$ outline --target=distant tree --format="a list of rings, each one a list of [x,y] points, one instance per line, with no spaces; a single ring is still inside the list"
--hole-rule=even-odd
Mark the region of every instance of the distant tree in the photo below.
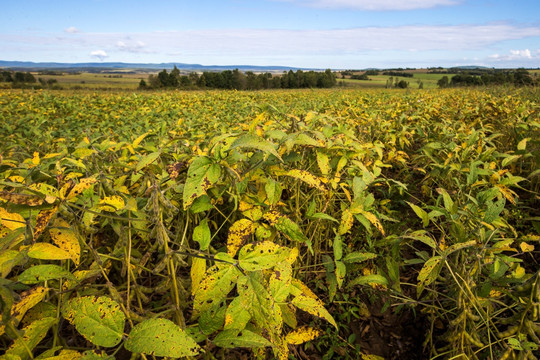
[[[445,88],[449,86],[449,81],[448,76],[444,76],[438,80],[437,84],[439,88]]]
[[[34,83],[37,81],[36,79],[31,73],[27,72],[26,73],[20,72],[15,72],[14,77],[14,82],[23,83]]]
[[[138,88],[141,89],[147,89],[148,87],[148,86],[145,80],[143,79],[141,79],[139,83],[139,84]]]
[[[408,82],[404,80],[399,80],[401,81],[397,82],[395,86],[398,88],[404,89],[408,87],[409,83]]]

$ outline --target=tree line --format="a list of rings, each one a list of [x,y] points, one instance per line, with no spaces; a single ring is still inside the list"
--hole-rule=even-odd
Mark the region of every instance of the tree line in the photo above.
[[[450,79],[446,76],[443,76],[437,83],[440,88],[460,86],[471,86],[494,85],[504,85],[527,86],[531,86],[538,85],[539,81],[537,78],[533,78],[527,70],[523,69],[519,69],[515,70],[500,70],[486,71],[462,72],[455,75]]]
[[[271,89],[314,88],[329,88],[336,85],[336,78],[334,73],[329,69],[323,72],[307,71],[297,70],[296,72],[291,70],[282,74],[276,76],[269,73],[262,73],[256,74],[250,71],[244,73],[237,69],[218,72],[212,72],[208,71],[204,72],[200,75],[194,72],[187,74],[181,74],[180,70],[176,66],[169,72],[163,70],[156,75],[149,75],[147,80],[140,80],[139,89],[177,88],[186,89],[223,89],[248,90]]]

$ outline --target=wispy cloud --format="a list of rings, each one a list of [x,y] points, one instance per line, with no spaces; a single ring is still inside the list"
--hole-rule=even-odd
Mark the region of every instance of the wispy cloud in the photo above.
[[[463,1],[458,0],[274,0],[274,1],[295,3],[302,6],[321,8],[350,9],[376,11],[398,10],[400,11],[405,10],[422,9],[431,8],[439,6],[448,6],[457,5]]]
[[[177,54],[187,61],[204,58],[218,63],[230,59],[270,59],[319,58],[334,62],[341,57],[351,56],[362,57],[383,52],[392,52],[403,55],[412,54],[419,59],[427,52],[445,53],[461,51],[487,55],[494,44],[502,46],[503,42],[535,37],[540,39],[540,27],[522,26],[497,23],[499,24],[434,26],[416,25],[385,27],[364,27],[344,29],[318,30],[229,29],[196,30],[188,31],[159,31],[142,33],[87,33],[36,35],[10,34],[0,34],[0,42],[9,46],[16,46],[23,51],[27,49],[60,54],[67,54],[75,50],[85,53],[102,60],[108,57],[120,61],[126,53],[141,53],[140,59],[159,59],[159,61],[168,61],[179,58],[169,54]],[[533,51],[517,50],[504,56],[508,59],[526,59],[528,55],[533,56]],[[498,55],[491,60],[504,59]]]
[[[141,41],[122,40],[118,40],[116,44],[116,47],[118,50],[133,53],[145,53],[149,52],[147,48],[145,43]]]

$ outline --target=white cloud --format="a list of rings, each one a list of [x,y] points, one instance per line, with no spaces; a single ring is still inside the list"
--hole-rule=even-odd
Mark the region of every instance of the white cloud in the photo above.
[[[490,55],[489,58],[498,61],[505,61],[524,60],[528,60],[540,57],[540,49],[535,52],[535,56],[534,57],[529,49],[525,49],[523,50],[511,50],[510,49],[509,54],[502,54],[504,55],[496,54]]]
[[[392,10],[407,10],[433,8],[439,6],[450,6],[459,4],[462,0],[273,0],[275,1],[296,3],[302,6],[321,8],[343,8],[361,10],[379,11]]]
[[[66,28],[64,31],[64,32],[72,34],[78,33],[82,32],[77,28],[72,26],[73,27]]]
[[[104,50],[95,50],[90,52],[90,56],[97,58],[101,61],[102,61],[109,56],[108,55]]]

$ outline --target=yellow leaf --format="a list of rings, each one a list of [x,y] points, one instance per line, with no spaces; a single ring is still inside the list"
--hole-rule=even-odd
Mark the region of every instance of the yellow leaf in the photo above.
[[[530,252],[534,251],[534,245],[531,245],[525,242],[521,242],[520,247],[523,253],[524,252]]]
[[[381,233],[384,237],[385,233],[381,223],[380,222],[374,214],[372,213],[361,210],[360,213],[369,220],[371,224],[375,226]]]
[[[17,213],[13,213],[9,212],[5,209],[0,207],[0,216],[1,224],[7,228],[11,230],[15,230],[22,227],[25,227],[26,225],[25,219],[19,214]]]
[[[206,260],[201,258],[193,258],[192,263],[191,270],[191,274],[192,284],[191,282],[192,295],[194,295],[198,288],[202,280],[205,276],[206,272]]]
[[[350,231],[353,225],[354,219],[352,212],[348,209],[347,209],[343,211],[338,231],[339,235],[343,235]]]
[[[101,210],[109,212],[114,212],[122,209],[125,207],[125,203],[122,197],[115,195],[114,196],[106,197],[100,200],[98,205],[101,209]]]
[[[227,252],[230,256],[234,257],[240,247],[248,241],[251,237],[254,232],[254,225],[252,221],[248,219],[242,219],[237,221],[230,227],[227,242]]]
[[[76,235],[73,231],[68,223],[63,220],[59,220],[55,222],[55,227],[49,230],[52,240],[59,248],[63,250],[69,254],[69,256],[77,266],[79,265],[81,249],[78,239]]]
[[[21,301],[20,301],[12,307],[11,316],[14,317],[17,323],[21,321],[26,312],[44,299],[50,289],[38,286],[21,294]],[[0,326],[0,335],[4,334],[4,326]]]
[[[66,200],[70,200],[81,194],[82,192],[91,187],[98,181],[94,178],[82,178],[78,184],[74,185],[70,182],[66,183],[60,190],[60,197]]]
[[[39,165],[40,161],[40,159],[39,152],[34,152],[33,155],[32,164],[35,165]]]
[[[285,174],[285,175],[293,177],[300,180],[304,182],[310,186],[318,189],[319,190],[325,191],[326,189],[324,185],[324,183],[322,179],[304,170],[294,169],[289,171]]]
[[[64,260],[70,258],[70,254],[63,250],[51,244],[47,243],[35,243],[29,248],[28,253],[28,257],[36,259],[49,260]]]
[[[290,344],[297,345],[310,341],[318,337],[322,333],[321,330],[317,329],[307,326],[303,326],[292,331],[286,335],[286,342]]]

